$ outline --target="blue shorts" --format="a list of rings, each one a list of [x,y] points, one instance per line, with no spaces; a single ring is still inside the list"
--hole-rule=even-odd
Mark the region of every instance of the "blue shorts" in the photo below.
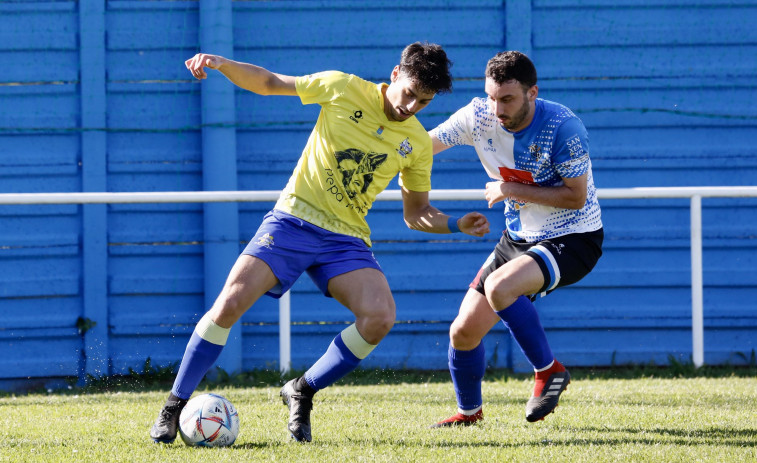
[[[313,281],[326,296],[331,297],[328,291],[328,283],[331,278],[357,269],[372,268],[382,271],[371,250],[362,239],[336,233],[323,229],[292,215],[274,209],[266,215],[255,235],[244,249],[243,254],[256,257],[267,263],[280,283],[266,294],[278,299],[290,288],[305,270]]]

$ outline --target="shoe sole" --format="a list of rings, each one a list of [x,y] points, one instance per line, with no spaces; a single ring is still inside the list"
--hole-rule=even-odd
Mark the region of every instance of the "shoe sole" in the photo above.
[[[545,413],[545,414],[538,418],[532,418],[526,417],[526,421],[531,422],[544,421],[545,418],[550,414],[552,414],[559,405],[559,401],[553,408]],[[562,393],[567,391],[568,390],[568,386],[566,384],[566,386],[560,394],[561,397]],[[559,400],[559,395],[558,397],[558,402]]]
[[[167,438],[156,438],[151,435],[150,438],[154,443],[159,444],[170,444],[174,442],[177,436],[173,436],[175,437],[169,439]]]
[[[441,423],[437,423],[430,426],[431,429],[445,428],[460,427],[466,427],[475,425],[479,422],[477,421],[475,422],[463,422]]]
[[[151,438],[154,443],[159,444],[170,444],[174,442],[175,441],[175,437],[174,439],[167,440],[169,439],[161,439]]]
[[[290,430],[290,437],[292,441],[299,443],[308,443],[311,442],[305,439],[299,439],[293,434],[292,434]]]
[[[476,418],[467,420],[459,419],[453,419],[460,415],[456,415],[451,417],[446,420],[432,424],[429,428],[433,429],[447,427],[466,427],[475,425],[478,423],[483,421],[483,415],[480,411],[473,415],[478,417]]]

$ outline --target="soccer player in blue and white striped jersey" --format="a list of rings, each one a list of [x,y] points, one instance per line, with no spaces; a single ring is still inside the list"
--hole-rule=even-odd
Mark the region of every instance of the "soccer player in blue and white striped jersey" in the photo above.
[[[438,427],[473,424],[483,418],[481,383],[487,365],[482,338],[501,320],[507,327],[535,370],[535,387],[526,407],[526,418],[529,422],[538,421],[553,411],[571,379],[568,371],[553,355],[533,302],[536,296],[579,281],[591,271],[602,254],[603,228],[592,173],[587,132],[581,120],[567,107],[538,97],[536,69],[528,56],[516,51],[498,53],[487,63],[485,85],[486,98],[476,98],[430,132],[435,154],[455,145],[472,145],[491,180],[486,186],[486,198],[490,207],[503,201],[506,226],[501,239],[474,279],[450,328],[449,366],[457,397],[458,413],[434,425]]]

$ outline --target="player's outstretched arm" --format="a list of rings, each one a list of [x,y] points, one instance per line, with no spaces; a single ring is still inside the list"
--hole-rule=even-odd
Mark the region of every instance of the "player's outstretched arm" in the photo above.
[[[486,184],[485,196],[490,208],[495,204],[509,198],[515,200],[526,201],[559,208],[572,209],[581,209],[585,204],[587,197],[587,182],[588,174],[578,177],[563,179],[563,185],[552,187],[541,187],[537,185],[529,185],[513,182],[494,181]]]
[[[252,64],[233,61],[218,55],[199,53],[185,61],[185,65],[195,78],[199,80],[207,78],[207,69],[218,70],[237,86],[261,95],[289,95],[296,96],[295,77],[281,74],[274,73],[264,68]]]
[[[453,218],[450,226],[450,216],[445,214],[430,204],[428,192],[416,192],[402,188],[404,220],[407,226],[412,229],[432,233],[448,233],[456,231],[450,227],[458,227],[460,231],[469,235],[481,237],[489,232],[489,221],[484,215],[477,212],[471,212],[458,219]]]
[[[432,146],[433,154],[435,155],[441,152],[450,148],[451,146],[445,144],[441,142],[434,131],[430,131],[429,134],[431,138],[432,142]]]

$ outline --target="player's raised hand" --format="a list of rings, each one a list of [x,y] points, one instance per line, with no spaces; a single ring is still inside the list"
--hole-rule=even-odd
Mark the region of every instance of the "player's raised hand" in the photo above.
[[[207,78],[207,74],[205,70],[206,67],[214,70],[219,68],[223,62],[223,58],[219,56],[209,54],[199,53],[185,61],[185,65],[195,78],[199,80]]]
[[[458,224],[461,231],[472,236],[482,237],[489,232],[489,221],[483,214],[476,212],[470,212],[459,219]]]

